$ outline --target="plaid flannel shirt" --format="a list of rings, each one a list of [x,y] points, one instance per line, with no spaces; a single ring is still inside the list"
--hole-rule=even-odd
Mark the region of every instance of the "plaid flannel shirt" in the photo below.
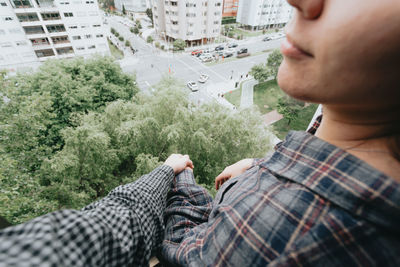
[[[270,158],[255,161],[255,165],[241,175],[229,180],[220,188],[214,201],[203,188],[196,185],[191,171],[185,171],[175,178],[168,198],[166,216],[166,231],[161,253],[164,261],[174,266],[267,266],[290,266],[294,265],[315,266],[400,266],[400,184],[354,156],[305,132],[291,132]]]
[[[0,266],[58,266],[69,266],[73,267],[82,266],[147,266],[151,255],[161,244],[164,233],[164,215],[167,193],[175,173],[172,168],[164,165],[144,176],[134,183],[117,187],[106,197],[89,205],[82,210],[60,210],[34,219],[26,223],[3,229],[0,233]]]

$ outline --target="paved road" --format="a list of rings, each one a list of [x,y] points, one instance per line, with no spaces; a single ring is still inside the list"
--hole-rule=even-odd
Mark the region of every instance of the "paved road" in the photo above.
[[[242,87],[242,91],[241,98],[240,108],[247,108],[252,106],[253,104],[253,94],[254,90],[253,89],[256,84],[259,82],[253,79],[243,83]]]
[[[164,75],[172,75],[185,84],[189,81],[197,81],[200,75],[204,73],[210,77],[206,84],[199,84],[200,91],[192,94],[196,102],[200,102],[207,101],[210,97],[208,87],[218,84],[234,84],[241,81],[241,77],[245,76],[255,64],[265,63],[269,53],[262,53],[262,51],[279,48],[282,39],[275,40],[267,42],[262,41],[263,36],[237,42],[239,45],[237,49],[244,47],[248,48],[249,52],[256,55],[240,59],[236,59],[232,61],[228,60],[226,62],[207,66],[198,60],[198,58],[190,55],[190,53],[174,53],[162,51],[148,44],[141,38],[130,32],[129,27],[122,23],[120,17],[107,17],[108,25],[114,28],[139,51],[133,55],[131,54],[120,61],[120,65],[125,72],[132,73],[136,73],[138,86],[145,92],[160,81]],[[210,45],[211,49],[218,44]]]

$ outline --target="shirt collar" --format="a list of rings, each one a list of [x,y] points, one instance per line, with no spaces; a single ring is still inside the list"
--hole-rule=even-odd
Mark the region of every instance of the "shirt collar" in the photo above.
[[[355,215],[395,232],[399,232],[400,218],[400,184],[360,159],[335,146],[324,141],[308,133],[291,131],[287,136],[286,140],[279,144],[271,158],[261,164],[274,173],[287,179],[303,185],[328,200]]]

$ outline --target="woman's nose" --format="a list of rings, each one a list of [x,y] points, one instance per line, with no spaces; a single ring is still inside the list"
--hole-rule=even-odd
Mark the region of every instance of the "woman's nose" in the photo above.
[[[321,15],[323,8],[325,0],[287,0],[289,4],[298,9],[298,10],[303,17],[303,18],[312,20],[317,18]]]

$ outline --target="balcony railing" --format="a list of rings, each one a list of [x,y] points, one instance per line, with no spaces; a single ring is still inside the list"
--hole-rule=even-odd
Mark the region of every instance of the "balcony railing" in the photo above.
[[[21,22],[28,22],[39,21],[39,17],[35,14],[37,13],[23,13],[21,14],[17,14],[18,20]]]
[[[55,2],[54,4],[54,0],[36,0],[37,5],[42,8],[52,7],[56,7]]]
[[[43,50],[36,50],[35,52],[38,58],[53,56],[55,55],[53,49],[45,49]]]
[[[24,30],[27,35],[34,34],[40,34],[45,33],[43,28],[41,26],[37,26],[35,27],[23,27]]]
[[[31,42],[33,47],[37,47],[50,45],[50,43],[48,39],[49,38],[37,38],[35,39],[30,39]]]

